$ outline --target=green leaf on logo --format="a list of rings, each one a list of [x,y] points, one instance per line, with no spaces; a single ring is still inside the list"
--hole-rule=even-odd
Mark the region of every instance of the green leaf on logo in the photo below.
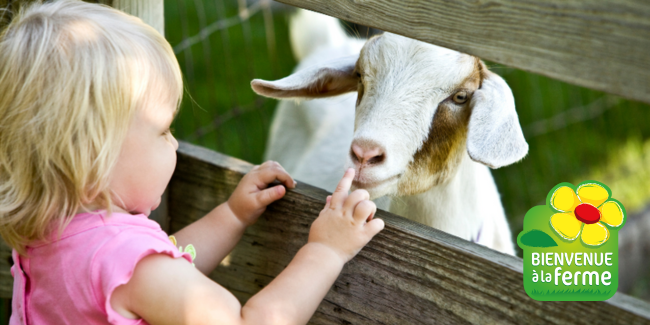
[[[531,231],[523,235],[520,240],[522,244],[532,247],[551,247],[558,246],[556,242],[549,235],[542,231],[538,230],[531,230]]]

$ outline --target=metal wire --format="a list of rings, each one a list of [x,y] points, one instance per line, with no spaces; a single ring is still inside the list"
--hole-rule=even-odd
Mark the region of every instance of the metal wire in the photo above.
[[[222,114],[217,115],[211,122],[197,129],[190,135],[186,137],[186,141],[193,141],[197,140],[206,135],[216,130],[223,124],[226,122],[244,114],[255,111],[260,109],[267,100],[266,98],[260,97],[254,101],[256,102],[249,105],[244,106],[240,107],[235,107],[229,110]]]
[[[223,30],[243,22],[247,20],[262,9],[262,1],[255,3],[243,11],[241,11],[239,15],[218,20],[203,28],[196,34],[192,36],[184,37],[184,40],[180,43],[173,47],[175,54],[177,54],[186,49],[200,42],[208,37],[215,32]]]
[[[540,119],[524,127],[523,129],[525,136],[539,136],[554,131],[568,127],[570,125],[599,117],[608,110],[617,106],[622,100],[618,98],[610,96],[604,96],[586,105],[572,108],[561,112],[548,119]]]

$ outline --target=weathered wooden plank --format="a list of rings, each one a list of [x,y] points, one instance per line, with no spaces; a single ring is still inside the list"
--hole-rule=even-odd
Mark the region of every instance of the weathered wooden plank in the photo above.
[[[9,23],[11,15],[10,11],[11,9],[11,5],[10,7],[11,1],[9,0],[0,0],[0,30],[2,30],[3,26],[4,26]]]
[[[381,29],[470,54],[492,61],[544,75],[578,85],[619,95],[628,98],[650,103],[650,2],[645,0],[607,0],[589,1],[567,0],[465,0],[461,1],[429,0],[276,0],[284,3],[323,13],[349,21]]]
[[[386,221],[387,226],[354,260],[347,264],[338,280],[328,294],[310,322],[316,324],[339,324],[344,323],[363,324],[494,323],[505,324],[540,323],[611,324],[615,323],[650,324],[650,304],[624,295],[618,295],[606,302],[539,302],[529,299],[524,292],[520,259],[504,255],[380,210],[377,215]],[[233,292],[243,303],[267,284],[286,266],[297,251],[306,241],[309,227],[324,205],[325,191],[299,182],[298,188],[289,192],[284,199],[271,205],[255,226],[249,228],[242,240],[211,277]],[[219,203],[226,200],[244,173],[250,169],[251,164],[182,142],[179,152],[178,165],[169,187],[169,212],[172,217],[170,226],[174,232],[192,221],[198,219]],[[10,298],[12,281],[9,271],[9,249],[0,243],[0,298]]]
[[[376,215],[386,221],[386,228],[344,268],[342,273],[311,320],[312,324],[419,324],[448,323],[535,324],[542,323],[565,324],[610,324],[619,323],[642,324],[650,323],[650,304],[624,295],[618,295],[606,302],[538,302],[528,298],[523,288],[521,259],[505,255],[380,210]],[[225,261],[210,276],[234,293],[242,303],[266,285],[288,264],[295,253],[306,241],[310,225],[323,207],[327,192],[299,182],[297,189],[289,191],[285,198],[269,206],[256,225],[249,228],[241,241]],[[202,216],[218,204],[226,200],[242,176],[252,165],[196,146],[182,143],[179,150],[178,165],[169,187],[169,208],[171,231],[175,231]]]
[[[164,35],[164,0],[86,0],[87,2],[98,3],[112,6],[125,12],[138,17]],[[20,5],[24,5],[36,0],[0,0],[0,8],[7,8],[10,10],[8,15],[3,16],[3,12],[0,12],[0,27],[1,27],[8,22],[12,12],[18,9]]]
[[[0,238],[0,299],[5,298],[11,298],[12,294],[13,283],[13,279],[10,272],[10,268],[12,264],[11,254],[11,250],[9,246]]]
[[[148,24],[156,29],[160,33],[164,35],[164,0],[112,0],[111,6],[130,14],[138,17]]]

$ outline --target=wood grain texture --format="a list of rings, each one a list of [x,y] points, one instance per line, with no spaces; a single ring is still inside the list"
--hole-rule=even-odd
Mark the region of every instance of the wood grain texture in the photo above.
[[[83,0],[86,2],[102,4],[115,7],[133,15],[140,17],[144,21],[157,29],[160,33],[164,35],[164,10],[163,0],[133,0],[129,1],[125,0],[120,2],[119,0]],[[0,9],[6,9],[7,11],[0,12],[0,29],[9,23],[13,15],[20,7],[38,0],[0,0]]]
[[[650,103],[650,6],[650,2],[646,0],[605,0],[589,1],[567,0],[465,0],[459,1],[429,0],[277,0],[281,2],[315,11],[356,23],[373,27],[463,52],[488,60],[544,75],[578,85],[619,95],[628,98]]]
[[[164,35],[164,0],[112,0],[112,6],[127,13],[138,17],[148,24],[153,27],[162,35]]]
[[[10,268],[13,264],[11,256],[11,250],[9,246],[0,238],[0,298],[11,298],[12,294],[13,283],[13,279],[10,272]]]
[[[376,215],[386,221],[386,228],[347,265],[311,320],[311,324],[467,324],[471,323],[494,324],[536,324],[540,323],[563,324],[650,324],[650,304],[618,293],[607,302],[539,302],[529,299],[523,290],[522,261],[380,210]],[[327,192],[300,182],[297,189],[289,191],[285,198],[271,205],[256,224],[247,230],[242,240],[210,277],[230,290],[243,303],[267,284],[286,267],[299,248],[306,243],[310,225],[322,209]],[[252,166],[245,162],[185,143],[180,144],[177,167],[169,187],[168,206],[172,233],[204,215],[214,207],[227,199],[241,178]],[[12,281],[9,271],[9,249],[0,243],[0,298],[10,298]]]
[[[523,287],[521,259],[505,255],[380,210],[376,215],[386,221],[386,228],[347,265],[311,320],[311,324],[470,324],[537,324],[541,323],[562,324],[650,324],[650,304],[619,294],[607,302],[537,302],[527,297]],[[256,224],[247,230],[242,240],[211,276],[216,281],[232,292],[243,303],[267,284],[287,265],[300,247],[306,243],[309,227],[324,205],[326,191],[299,182],[297,189],[289,191],[283,199],[271,205]],[[170,231],[176,231],[202,216],[229,197],[244,172],[251,168],[251,164],[191,145],[181,142],[177,168],[170,184],[168,207],[171,220]]]
[[[11,1],[9,0],[0,0],[0,31],[2,30],[5,25],[9,23],[11,15]]]
[[[619,293],[607,302],[539,302],[529,299],[523,290],[522,261],[380,210],[376,215],[386,221],[386,228],[347,265],[311,320],[311,324],[467,324],[471,323],[490,324],[650,324],[650,304]],[[241,241],[234,250],[211,275],[213,279],[230,290],[243,303],[267,284],[286,267],[299,248],[305,244],[311,223],[322,209],[327,192],[300,182],[297,189],[289,191],[285,198],[271,205],[254,226],[249,228]],[[170,184],[168,203],[172,232],[201,217],[215,206],[226,200],[240,179],[252,167],[248,163],[185,143],[181,143],[177,168]],[[11,297],[10,250],[0,242],[0,298]]]

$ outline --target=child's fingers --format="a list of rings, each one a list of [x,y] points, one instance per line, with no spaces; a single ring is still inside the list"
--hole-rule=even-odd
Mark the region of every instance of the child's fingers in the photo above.
[[[257,185],[260,189],[265,187],[277,179],[286,186],[290,188],[295,188],[295,183],[291,176],[285,171],[279,163],[275,162],[268,161],[263,164],[259,171],[259,180],[261,183]]]
[[[374,219],[364,225],[364,230],[368,236],[369,235],[371,238],[373,237],[382,230],[384,229],[385,225],[384,221],[381,219]]]
[[[343,210],[345,211],[349,211],[350,214],[353,214],[353,210],[356,210],[355,206],[364,200],[368,200],[369,198],[369,194],[366,190],[362,189],[358,189],[354,191],[348,196],[343,204]]]
[[[326,201],[326,205],[325,203],[324,209],[326,209],[330,207],[330,203],[332,198],[331,194],[330,196],[327,196]]]
[[[376,206],[374,202],[367,200],[363,200],[357,204],[355,208],[354,207],[353,217],[356,223],[362,223],[367,220],[369,216],[373,215],[376,211]]]
[[[286,177],[280,178],[277,179],[284,183],[286,187],[292,188],[296,188],[294,187],[298,184],[297,183],[284,168],[280,163],[273,161],[275,162],[273,162],[276,167],[280,169],[280,173]],[[285,181],[282,180],[285,179]]]
[[[261,191],[256,193],[256,198],[259,204],[263,206],[266,206],[279,199],[283,197],[286,191],[283,185],[278,185],[273,187],[265,189]]]
[[[376,213],[376,208],[375,211],[367,217],[366,222],[371,222],[369,221],[373,220],[374,217]]]
[[[330,206],[333,209],[340,208],[343,204],[348,195],[348,192],[351,186],[353,178],[355,173],[354,169],[349,168],[345,173],[343,177],[337,186],[336,190],[332,195]]]

